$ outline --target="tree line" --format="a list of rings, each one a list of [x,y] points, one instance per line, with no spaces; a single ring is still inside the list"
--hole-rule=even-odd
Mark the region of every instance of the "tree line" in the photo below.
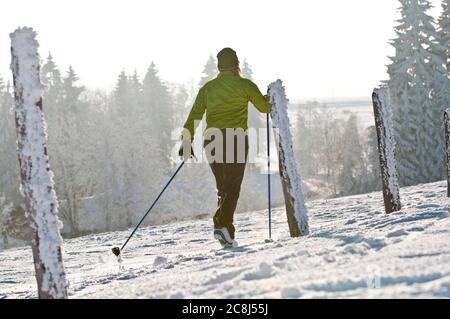
[[[294,148],[299,165],[300,172],[304,180],[311,185],[307,188],[311,192],[310,196],[314,195],[314,190],[321,189],[320,194],[326,194],[331,197],[351,195],[381,190],[379,158],[377,147],[375,126],[363,127],[358,116],[352,112],[338,112],[328,105],[315,102],[308,102],[298,107],[294,136],[295,140]]]

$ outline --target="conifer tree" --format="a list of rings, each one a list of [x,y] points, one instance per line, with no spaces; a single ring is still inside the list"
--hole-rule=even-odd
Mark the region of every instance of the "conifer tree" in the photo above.
[[[22,198],[19,193],[19,186],[20,174],[19,167],[17,162],[15,122],[13,111],[14,102],[9,82],[6,84],[0,75],[0,152],[1,156],[0,167],[0,193],[3,193],[7,202],[13,202],[17,205],[22,202]]]
[[[397,142],[397,158],[400,180],[403,185],[409,185],[437,180],[443,177],[442,160],[443,156],[440,138],[440,117],[435,117],[442,111],[442,105],[439,101],[443,91],[438,80],[442,75],[440,63],[434,56],[436,30],[434,24],[433,18],[426,13],[431,7],[429,0],[399,0],[401,4],[400,12],[401,16],[395,29],[397,36],[391,43],[396,49],[395,57],[391,57],[391,63],[388,67],[390,92],[394,116],[394,125]]]
[[[366,188],[366,192],[369,192],[381,190],[381,183],[380,160],[378,150],[378,145],[377,134],[375,126],[371,126],[366,129],[365,157],[367,167],[368,175]]]
[[[113,94],[112,119],[113,125],[111,128],[111,133],[114,138],[113,147],[110,146],[111,150],[106,155],[110,157],[112,166],[110,178],[111,194],[108,199],[111,201],[110,207],[114,207],[117,212],[123,211],[118,218],[117,226],[128,227],[133,224],[132,201],[133,195],[131,192],[132,186],[136,181],[135,169],[137,165],[135,161],[135,144],[133,138],[135,131],[135,127],[133,110],[130,108],[131,90],[130,79],[123,69],[117,80]]]
[[[440,53],[441,57],[445,60],[447,72],[450,72],[450,0],[442,0],[442,12],[438,20],[438,25],[439,23],[437,42],[441,45],[442,49]]]
[[[251,67],[246,58],[243,62],[241,68],[242,75],[243,77],[253,81],[253,72]]]
[[[361,140],[359,135],[358,120],[356,114],[351,114],[349,118],[345,123],[342,139],[340,145],[342,154],[340,159],[342,166],[338,178],[338,185],[341,195],[355,194],[359,192],[361,184],[360,179],[363,165]]]
[[[216,77],[218,73],[217,64],[216,58],[211,54],[207,62],[204,67],[204,68],[202,72],[202,77],[200,81],[199,86],[201,87],[209,81],[215,78]]]
[[[320,128],[319,127],[320,120],[315,109],[319,104],[316,102],[309,102],[304,105],[300,105],[297,117],[296,133],[294,143],[294,150],[296,150],[296,158],[298,159],[301,176],[308,177],[313,176],[318,174],[318,144],[317,142]]]
[[[248,110],[248,124],[249,128],[253,128],[257,130],[265,127],[263,116],[251,103],[249,103]],[[243,77],[252,81],[253,81],[253,73],[252,69],[250,65],[245,58],[244,60],[241,68],[242,76]]]
[[[60,107],[62,99],[62,89],[63,83],[61,73],[56,63],[53,58],[50,52],[45,62],[42,66],[41,71],[41,79],[42,83],[48,87],[44,92],[45,107],[46,119],[48,127],[49,133],[49,146],[51,149],[53,142],[53,136],[55,136],[54,132],[58,127],[57,123],[60,119],[57,119],[58,111],[58,107]]]
[[[66,109],[78,113],[77,107],[80,102],[80,94],[86,89],[82,86],[78,86],[79,78],[75,72],[72,66],[70,65],[66,75],[63,79],[63,98]]]
[[[152,132],[150,136],[157,137],[157,144],[154,148],[154,155],[161,163],[166,164],[166,169],[170,168],[170,158],[172,146],[171,134],[173,129],[173,112],[172,99],[166,85],[159,76],[155,65],[153,61],[148,69],[143,81],[142,95],[143,97],[143,105],[147,115],[148,120],[151,124],[150,128]]]

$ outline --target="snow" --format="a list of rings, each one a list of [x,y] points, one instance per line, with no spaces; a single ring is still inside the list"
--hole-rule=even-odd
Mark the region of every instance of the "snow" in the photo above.
[[[385,145],[381,147],[386,151],[382,155],[386,164],[385,179],[388,183],[388,187],[393,196],[393,203],[400,203],[399,185],[397,175],[395,152],[395,148],[396,144],[394,136],[394,129],[393,125],[392,112],[390,104],[390,98],[389,87],[385,84],[374,90],[375,96],[379,100],[375,102],[379,105],[381,120],[383,121],[381,129],[381,143]]]
[[[62,227],[57,215],[58,207],[56,195],[54,189],[53,175],[49,168],[45,147],[47,139],[45,122],[43,116],[42,110],[38,105],[45,87],[41,84],[37,70],[39,65],[38,44],[36,40],[36,33],[30,28],[23,27],[18,29],[10,35],[13,56],[11,68],[15,77],[15,84],[16,94],[20,95],[23,100],[16,103],[16,117],[18,124],[18,140],[21,163],[21,171],[25,173],[22,180],[21,191],[27,198],[27,215],[31,221],[31,226],[38,240],[39,258],[43,270],[42,279],[42,291],[46,292],[56,298],[65,298],[66,282],[64,268],[60,259],[60,249],[62,241],[59,231]]]
[[[110,249],[124,242],[130,231],[105,233],[66,240],[64,259],[69,283],[69,297],[76,298],[371,298],[450,298],[450,208],[446,193],[446,182],[439,182],[400,189],[404,205],[401,211],[386,216],[381,192],[327,200],[315,200],[307,203],[310,220],[310,236],[290,239],[284,208],[273,208],[273,241],[267,241],[267,211],[255,211],[236,215],[237,239],[242,246],[224,251],[212,237],[211,219],[188,221],[140,229],[124,251],[121,269]],[[21,247],[0,252],[0,298],[36,298],[36,292],[30,247]]]
[[[287,288],[283,288],[281,292],[281,298],[287,298],[294,299],[298,299],[301,295],[298,289],[294,287],[285,287]]]
[[[291,187],[288,191],[294,200],[295,219],[297,220],[298,226],[302,235],[307,235],[309,231],[307,210],[305,205],[305,201],[303,195],[302,185],[299,173],[297,169],[297,162],[295,161],[293,149],[293,141],[290,129],[290,124],[287,110],[288,100],[281,80],[277,80],[269,85],[269,100],[273,108],[271,111],[273,125],[277,130],[278,136],[275,136],[278,138],[277,143],[280,143],[284,156],[284,170],[289,178],[290,179]]]

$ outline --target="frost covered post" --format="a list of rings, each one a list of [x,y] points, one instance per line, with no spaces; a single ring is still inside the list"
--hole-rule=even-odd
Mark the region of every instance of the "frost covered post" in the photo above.
[[[447,196],[450,197],[450,109],[446,109],[444,116],[445,136],[445,143],[446,155],[447,175]]]
[[[372,96],[376,130],[377,131],[378,145],[378,149],[380,158],[381,174],[385,210],[387,214],[400,210],[401,208],[399,188],[396,166],[395,154],[395,144],[392,114],[390,106],[389,88],[385,85],[375,89]]]
[[[17,148],[21,173],[21,190],[25,198],[26,208],[26,213],[33,231],[32,249],[38,289],[38,296],[42,299],[55,299],[67,298],[67,288],[66,277],[62,259],[62,239],[60,233],[62,225],[57,216],[58,205],[51,172],[48,164],[46,126],[42,110],[42,93],[45,87],[40,83],[39,66],[38,43],[36,39],[36,33],[30,28],[23,27],[18,29],[10,35],[12,60],[11,67],[14,83],[15,113],[17,140]]]
[[[269,85],[268,94],[271,107],[272,126],[277,129],[275,134],[276,138],[279,157],[279,171],[285,200],[288,223],[291,237],[296,237],[308,235],[309,231],[307,211],[304,200],[300,176],[297,170],[297,165],[294,156],[292,138],[287,110],[288,99],[286,98],[285,91],[281,80],[277,80]]]

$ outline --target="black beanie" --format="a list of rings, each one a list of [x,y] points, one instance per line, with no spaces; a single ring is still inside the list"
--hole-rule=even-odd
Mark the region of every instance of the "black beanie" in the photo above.
[[[229,48],[224,48],[217,54],[218,64],[218,69],[221,71],[228,71],[233,70],[239,67],[239,61],[236,53],[233,49]]]

